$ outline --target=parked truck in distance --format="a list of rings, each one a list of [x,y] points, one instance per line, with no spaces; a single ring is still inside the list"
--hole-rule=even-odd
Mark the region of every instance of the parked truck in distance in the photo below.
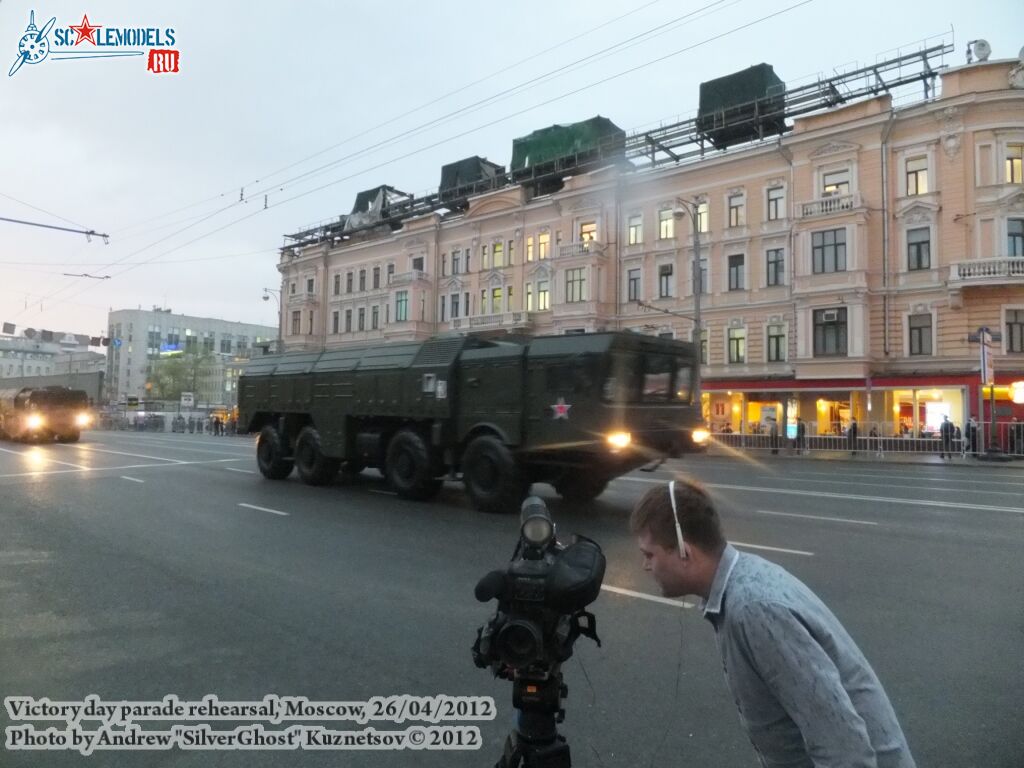
[[[564,499],[584,502],[600,495],[611,479],[664,456],[678,456],[706,442],[709,437],[691,389],[696,359],[693,344],[623,331],[499,341],[464,336],[268,356],[251,361],[239,381],[239,429],[259,434],[256,453],[260,472],[269,479],[284,479],[296,468],[302,481],[316,486],[331,482],[339,471],[351,477],[368,467],[377,467],[400,497],[425,500],[437,494],[445,477],[461,477],[476,509],[493,512],[515,510],[533,482],[549,482]]]
[[[58,386],[51,386],[43,388],[33,388],[29,387],[0,390],[0,437],[16,440],[37,441],[55,439],[59,442],[75,442],[79,440],[81,431],[92,423],[89,398],[85,391]]]

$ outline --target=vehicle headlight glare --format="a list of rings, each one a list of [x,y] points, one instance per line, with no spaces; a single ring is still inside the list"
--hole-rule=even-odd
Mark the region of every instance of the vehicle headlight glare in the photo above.
[[[702,445],[707,443],[710,438],[710,433],[708,429],[701,427],[699,427],[692,430],[692,439],[695,444]]]
[[[33,430],[41,428],[44,424],[44,420],[41,414],[31,414],[27,417],[26,424],[29,429]]]
[[[83,412],[78,414],[75,419],[76,425],[79,427],[85,427],[89,425],[91,421],[91,416],[87,413]]]
[[[627,432],[615,432],[608,434],[606,438],[608,445],[614,449],[622,449],[628,447],[631,443],[631,434]]]

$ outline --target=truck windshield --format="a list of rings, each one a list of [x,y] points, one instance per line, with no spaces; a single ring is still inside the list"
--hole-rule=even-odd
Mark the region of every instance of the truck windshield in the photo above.
[[[662,403],[689,404],[692,393],[692,361],[683,356],[654,353],[644,353],[637,355],[616,355],[603,387],[603,397],[606,401],[622,403]]]

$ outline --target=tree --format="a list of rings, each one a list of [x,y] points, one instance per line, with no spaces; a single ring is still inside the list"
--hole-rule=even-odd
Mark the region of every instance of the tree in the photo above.
[[[213,355],[206,351],[194,353],[186,353],[162,358],[154,362],[150,379],[153,385],[153,393],[156,398],[170,401],[179,400],[182,392],[196,392],[204,376],[208,375],[208,371],[213,361]]]

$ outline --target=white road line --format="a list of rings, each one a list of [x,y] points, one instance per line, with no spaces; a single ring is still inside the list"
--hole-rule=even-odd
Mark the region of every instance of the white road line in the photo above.
[[[230,453],[237,455],[251,455],[253,446],[238,445],[234,446],[224,446],[224,448],[233,450],[210,450],[208,442],[199,443],[200,446],[208,446],[206,447],[198,447],[189,442],[170,439],[158,440],[139,440],[136,438],[129,438],[123,442],[129,442],[135,440],[144,445],[151,445],[155,447],[159,447],[174,448],[189,452],[198,452],[224,455]],[[102,445],[109,445],[112,443],[103,442]],[[112,444],[120,444],[119,440]]]
[[[602,584],[601,589],[610,592],[626,596],[687,609],[692,609],[698,606],[693,603],[648,594]]]
[[[832,493],[828,492],[792,489],[771,488],[762,486],[744,486],[728,484],[704,483],[704,488],[727,490],[745,491],[769,494],[778,494],[879,502],[917,506],[945,508],[961,510],[998,511],[1024,515],[1024,508],[989,505],[979,505],[956,502],[936,501],[851,494]],[[617,480],[650,484],[665,484],[664,480],[651,480],[642,478],[622,477]]]
[[[814,553],[805,551],[766,546],[739,542],[730,540],[729,543],[737,547],[783,553],[804,556],[813,557]]]
[[[219,460],[190,461],[171,463],[164,462],[157,464],[142,464],[63,470],[41,470],[17,473],[0,474],[0,479],[8,478],[44,476],[63,474],[75,474],[85,472],[94,473],[106,471],[114,471],[141,468],[166,468],[171,467],[176,468],[180,466],[212,464],[241,461],[245,459],[217,459]]]
[[[71,448],[89,453],[95,452],[104,453],[156,460],[165,461],[173,463],[188,463],[184,461],[170,458],[118,451],[106,449],[94,448],[84,445],[79,445],[73,446],[64,444],[64,447]]]
[[[781,481],[798,483],[836,485],[835,475],[829,480],[819,480],[793,476],[786,476],[768,475],[766,476],[755,476],[751,479],[760,480]],[[1016,490],[999,491],[993,490],[985,490],[970,488],[963,488],[967,494],[979,494],[1003,496],[1019,495],[1020,491]],[[933,485],[910,485],[900,481],[899,487],[904,490],[919,491],[929,491],[946,493],[951,489],[937,488]],[[850,481],[844,474],[842,482],[842,486],[856,486],[877,488],[882,482],[870,482]]]
[[[762,510],[757,510],[758,514],[792,517],[855,524],[870,525],[874,526],[880,524],[876,522],[824,516],[810,515]]]
[[[224,468],[228,471],[250,474],[255,474],[255,470],[251,470],[236,468]]]
[[[127,476],[121,476],[121,479],[134,482],[137,483],[142,483],[146,482],[144,480],[131,477]]]
[[[977,472],[966,473],[957,471],[953,474],[947,474],[940,476],[928,470],[943,470],[943,465],[912,465],[900,464],[899,468],[893,467],[892,471],[859,471],[855,468],[843,467],[831,472],[819,471],[808,468],[807,464],[795,460],[779,467],[757,463],[756,468],[762,472],[774,472],[776,476],[788,479],[813,476],[823,476],[833,478],[840,474],[843,479],[854,477],[885,480],[916,480],[937,483],[954,484],[959,487],[964,484],[983,485],[1008,485],[1016,487],[1024,486],[1024,476],[1015,470],[1006,468],[981,474],[983,468],[979,465],[968,465]],[[719,463],[715,464],[679,464],[678,470],[693,471],[700,468],[718,471],[725,470],[736,471],[736,464]],[[671,472],[676,468],[670,466],[661,470]],[[945,465],[956,467],[964,465]],[[921,473],[914,470],[926,470]],[[979,479],[979,474],[986,479]]]
[[[370,492],[383,495],[395,496],[399,495],[396,492],[376,489],[370,489]]]
[[[30,451],[19,451],[1,448],[0,451],[8,454],[31,457],[33,461],[37,460],[44,461],[60,465],[73,467],[77,469],[87,471],[92,468],[81,465],[49,458],[40,450],[34,453]]]
[[[289,516],[290,513],[280,511],[260,506],[258,506],[246,503],[239,503],[238,506],[259,511],[263,511],[281,516]]]

